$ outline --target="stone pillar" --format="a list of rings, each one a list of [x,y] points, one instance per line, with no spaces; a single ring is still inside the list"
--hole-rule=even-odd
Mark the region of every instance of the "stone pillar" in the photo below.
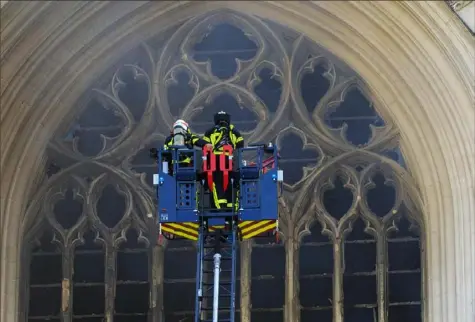
[[[252,251],[252,240],[246,240],[240,243],[240,298],[241,322],[251,322],[251,271],[252,263],[251,259]]]
[[[165,245],[156,244],[153,248],[152,252],[151,269],[151,273],[150,298],[149,303],[151,311],[152,317],[151,321],[156,322],[164,322],[163,312],[164,298],[164,265]]]
[[[284,316],[284,321],[300,322],[299,280],[299,242],[292,232],[288,237],[286,236],[284,241],[285,243],[286,258],[285,262],[286,266],[285,281],[285,293]]]
[[[343,264],[343,258],[344,254],[343,245],[343,240],[338,232],[333,243],[333,259],[334,263],[333,282],[333,322],[344,322],[343,298],[344,300],[343,287],[343,275],[344,271]]]

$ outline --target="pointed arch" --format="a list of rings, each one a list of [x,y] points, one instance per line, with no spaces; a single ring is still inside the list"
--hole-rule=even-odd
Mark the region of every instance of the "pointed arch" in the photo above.
[[[183,2],[168,3],[124,2],[66,3],[56,7],[51,3],[8,2],[2,9],[2,47],[1,118],[2,156],[1,210],[2,252],[5,257],[1,264],[2,281],[0,299],[2,320],[17,321],[18,299],[10,296],[17,293],[19,268],[22,220],[34,182],[30,179],[38,172],[44,149],[59,120],[65,118],[79,96],[107,65],[135,46],[154,30],[216,7],[224,6],[275,20],[303,33],[338,55],[366,81],[372,94],[379,101],[401,130],[403,152],[421,190],[427,236],[428,292],[426,318],[431,321],[470,321],[475,289],[474,233],[475,223],[471,215],[475,212],[473,198],[474,138],[473,82],[475,71],[472,63],[475,56],[472,39],[455,16],[440,2],[356,3],[230,2],[198,4]]]

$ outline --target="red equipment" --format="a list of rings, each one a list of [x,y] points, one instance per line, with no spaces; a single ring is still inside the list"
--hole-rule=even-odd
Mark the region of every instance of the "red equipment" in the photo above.
[[[213,174],[216,170],[216,159],[217,155],[213,151],[213,147],[204,146],[203,151],[203,160],[202,171],[207,174],[208,187],[212,192],[214,183],[213,178]],[[225,192],[228,188],[229,178],[229,174],[233,169],[233,160],[232,162],[233,149],[231,145],[224,145],[222,148],[222,154],[219,155],[220,161],[220,170],[223,174],[223,188]],[[229,156],[228,160],[226,160],[226,156]]]

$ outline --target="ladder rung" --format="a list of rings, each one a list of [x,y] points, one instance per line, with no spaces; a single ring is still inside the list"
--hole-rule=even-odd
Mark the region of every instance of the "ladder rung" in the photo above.
[[[229,307],[219,307],[219,311],[230,311],[231,308]],[[211,311],[214,309],[212,308],[203,308],[202,306],[201,310],[204,311]]]
[[[231,296],[231,294],[221,294],[220,293],[219,298],[230,298]],[[213,295],[204,295],[200,297],[204,298],[212,298],[215,296]]]
[[[222,244],[221,243],[220,248],[231,248],[232,246],[232,244]],[[205,249],[212,249],[217,247],[214,245],[210,245],[208,246],[204,246]]]
[[[219,285],[222,286],[224,286],[231,285],[231,281],[220,281]],[[214,283],[201,283],[205,286],[214,286]]]
[[[212,274],[215,272],[212,270],[204,270],[203,273],[208,274]],[[230,273],[233,271],[231,270],[221,270],[220,273]]]
[[[230,260],[233,258],[231,257],[227,257],[229,256],[224,257],[223,255],[220,260],[222,261],[226,260]],[[205,258],[202,260],[207,261],[214,261],[214,258]]]
[[[232,239],[232,234],[229,234],[225,235],[221,235],[219,236],[220,240],[218,241],[223,242],[227,242],[231,243]],[[211,243],[211,242],[215,243],[216,241],[216,235],[211,235],[205,236],[205,243],[203,244]],[[210,237],[212,238],[210,242],[206,237]]]

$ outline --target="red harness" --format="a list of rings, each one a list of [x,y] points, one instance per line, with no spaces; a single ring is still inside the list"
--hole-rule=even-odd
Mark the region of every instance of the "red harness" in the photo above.
[[[231,145],[223,145],[222,148],[222,154],[219,155],[220,159],[220,167],[219,171],[223,172],[223,188],[225,192],[228,188],[229,178],[229,174],[233,168],[233,163],[232,159],[233,149]],[[213,149],[206,146],[203,149],[203,162],[202,171],[207,174],[208,187],[212,192],[214,183],[213,178],[213,174],[216,170],[216,159],[217,155],[213,151]],[[228,161],[226,163],[226,155],[229,156]]]

